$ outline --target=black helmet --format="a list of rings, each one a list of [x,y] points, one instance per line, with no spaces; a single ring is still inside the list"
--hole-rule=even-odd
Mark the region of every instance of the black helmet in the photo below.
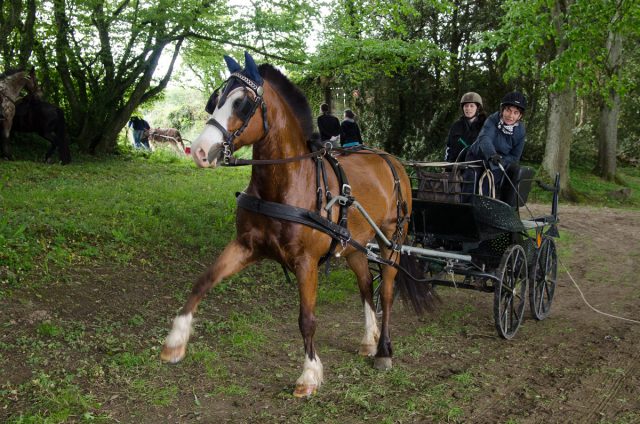
[[[483,106],[483,102],[481,97],[478,93],[474,92],[468,92],[463,95],[461,99],[460,104],[463,105],[466,103],[475,103],[479,105],[481,107]]]
[[[515,91],[509,93],[504,96],[502,100],[500,105],[501,109],[508,105],[511,105],[517,107],[522,110],[523,113],[526,110],[527,104],[525,96],[519,92]]]

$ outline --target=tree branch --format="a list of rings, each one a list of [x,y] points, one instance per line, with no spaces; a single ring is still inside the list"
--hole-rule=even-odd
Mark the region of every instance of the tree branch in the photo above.
[[[220,38],[206,36],[189,31],[183,34],[184,37],[190,37],[194,38],[208,41],[212,41],[220,44],[224,44],[236,47],[240,47],[254,52],[259,53],[264,56],[279,60],[284,62],[299,65],[305,65],[304,62],[297,61],[277,55],[269,53],[254,46],[248,45],[247,44],[230,41],[226,39],[218,39]]]

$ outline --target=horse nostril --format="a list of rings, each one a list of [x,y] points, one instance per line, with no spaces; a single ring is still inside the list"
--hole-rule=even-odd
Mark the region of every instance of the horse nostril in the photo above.
[[[197,152],[196,150],[196,155],[198,159],[204,162],[207,162],[207,155],[203,148],[198,148]]]

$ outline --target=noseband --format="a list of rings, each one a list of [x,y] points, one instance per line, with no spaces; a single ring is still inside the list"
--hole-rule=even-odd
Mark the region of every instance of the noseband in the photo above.
[[[234,151],[234,142],[235,138],[239,137],[247,127],[259,106],[262,110],[264,138],[268,134],[267,111],[267,106],[263,97],[264,91],[263,87],[241,73],[236,72],[232,74],[227,81],[229,85],[233,78],[238,80],[243,88],[252,92],[256,96],[252,99],[249,95],[245,95],[238,105],[239,106],[233,108],[236,115],[242,122],[242,126],[233,132],[230,132],[212,116],[205,124],[215,126],[222,134],[224,139],[223,144],[224,150],[223,165],[233,165],[232,155]],[[208,151],[207,159],[210,164],[215,159],[216,152],[213,148]],[[226,93],[223,93],[223,98],[226,98]],[[217,101],[215,107],[217,107]]]

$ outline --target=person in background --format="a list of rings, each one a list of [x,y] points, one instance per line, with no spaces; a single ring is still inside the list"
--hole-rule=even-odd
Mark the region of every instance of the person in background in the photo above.
[[[468,149],[465,161],[483,160],[486,168],[493,174],[493,179],[495,183],[496,193],[500,193],[505,170],[511,180],[515,183],[515,178],[519,173],[519,162],[524,148],[526,132],[524,124],[521,120],[526,110],[527,104],[525,96],[519,92],[515,91],[507,94],[502,99],[499,111],[494,113],[487,118],[476,140]],[[507,203],[513,204],[515,199],[508,199]]]
[[[462,154],[476,139],[486,119],[486,115],[483,109],[483,104],[481,96],[475,92],[467,92],[461,97],[460,104],[463,114],[450,128],[447,140],[447,146],[445,152],[445,161],[450,162],[456,162],[460,160],[464,160],[465,154]]]
[[[336,141],[341,131],[340,123],[339,119],[330,113],[330,109],[328,104],[324,103],[321,106],[321,115],[317,119],[317,123],[320,135],[320,139],[324,144],[328,141],[332,143]]]
[[[135,149],[140,149],[144,148],[148,150],[151,150],[150,146],[148,142],[148,137],[144,137],[145,131],[151,129],[147,121],[141,118],[136,116],[132,116],[128,124],[129,127],[132,128],[133,133],[134,145]]]
[[[341,130],[340,133],[340,141],[342,147],[351,147],[363,144],[359,127],[355,120],[355,116],[352,110],[346,109],[344,112],[344,119],[340,125]]]

